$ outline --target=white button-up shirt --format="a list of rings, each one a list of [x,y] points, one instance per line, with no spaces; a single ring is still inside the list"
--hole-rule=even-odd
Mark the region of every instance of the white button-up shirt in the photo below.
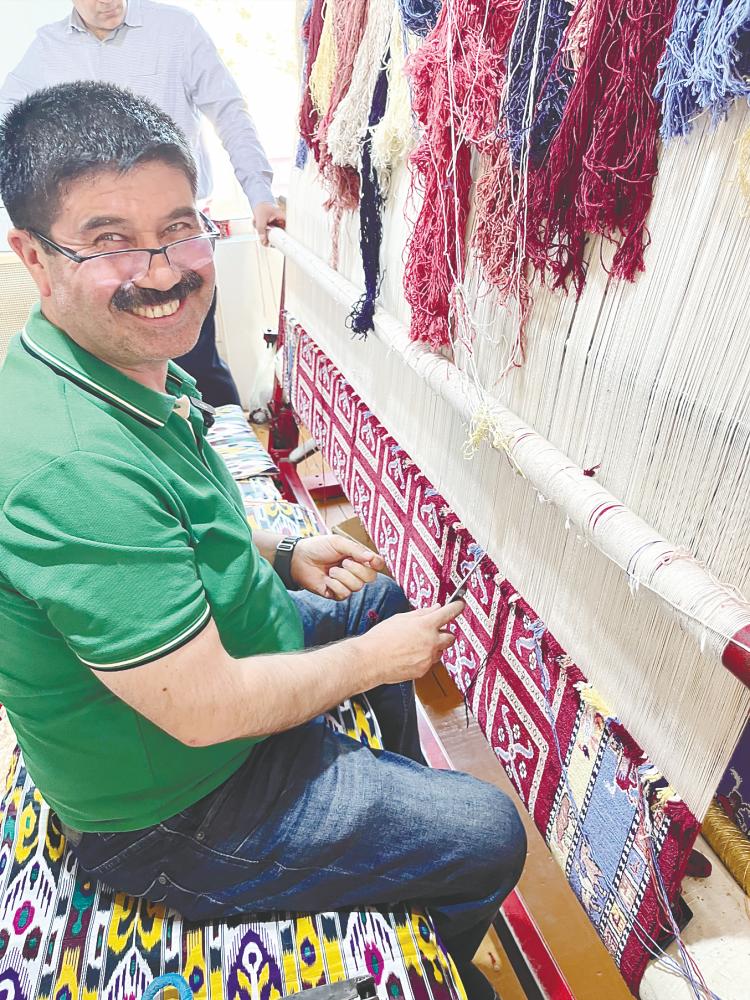
[[[69,18],[42,27],[18,66],[8,76],[0,92],[0,115],[4,115],[15,103],[37,90],[55,84],[85,79],[103,81],[125,87],[152,100],[172,117],[184,132],[196,157],[199,174],[199,199],[205,199],[211,194],[212,180],[208,153],[200,134],[201,112],[212,122],[229,155],[237,177],[252,207],[261,202],[274,202],[271,188],[272,172],[242,94],[206,31],[192,14],[180,8],[150,0],[129,0],[123,23],[101,41],[89,31],[74,8]]]

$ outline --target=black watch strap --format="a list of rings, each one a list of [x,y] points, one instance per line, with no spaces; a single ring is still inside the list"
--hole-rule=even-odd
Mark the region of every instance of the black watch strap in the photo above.
[[[292,578],[291,571],[291,565],[293,553],[297,543],[301,540],[299,536],[297,537],[285,537],[277,544],[274,560],[274,568],[277,573],[288,590],[298,590],[299,588]]]

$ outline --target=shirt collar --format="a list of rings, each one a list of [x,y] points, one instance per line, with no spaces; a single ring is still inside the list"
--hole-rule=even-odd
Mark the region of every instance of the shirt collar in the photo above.
[[[193,378],[171,361],[168,365],[167,381],[170,392],[159,393],[129,378],[79,346],[60,329],[48,321],[41,312],[41,308],[39,304],[33,307],[28,321],[21,335],[21,342],[27,352],[62,377],[89,393],[151,427],[163,427],[173,411],[177,396],[185,394],[201,401]]]
[[[127,0],[125,14],[120,26],[111,33],[108,37],[112,37],[112,35],[123,24],[129,27],[139,27],[143,25],[141,6],[141,0]],[[84,22],[75,7],[73,7],[68,20],[68,31],[76,30],[80,32],[87,32],[88,30]]]

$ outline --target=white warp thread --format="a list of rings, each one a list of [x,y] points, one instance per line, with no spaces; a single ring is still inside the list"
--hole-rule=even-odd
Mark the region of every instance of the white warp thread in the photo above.
[[[288,265],[287,304],[437,487],[477,539],[530,604],[696,814],[703,815],[750,711],[750,693],[717,661],[720,636],[669,617],[647,586],[685,578],[680,552],[691,552],[709,571],[674,600],[690,618],[710,623],[722,618],[718,631],[730,634],[742,621],[742,604],[734,619],[731,595],[711,582],[712,575],[750,593],[750,545],[746,542],[750,488],[750,355],[746,317],[750,309],[750,228],[736,183],[737,139],[747,127],[750,115],[737,108],[720,130],[698,127],[689,145],[675,144],[664,153],[649,225],[652,235],[645,272],[634,285],[608,283],[607,248],[592,240],[588,282],[581,299],[538,290],[529,323],[527,365],[497,381],[515,332],[515,317],[498,307],[473,266],[463,289],[476,328],[473,349],[455,348],[459,371],[411,344],[427,377],[443,368],[439,395],[396,353],[374,338],[354,344],[344,331],[345,309],[319,281],[311,282],[291,260]],[[595,536],[603,530],[614,538],[631,578],[590,544],[585,529],[575,527],[541,489],[515,473],[504,453],[483,447],[472,461],[463,460],[470,406],[460,415],[446,397],[455,394],[466,406],[465,381],[492,403],[508,409],[580,468],[600,467],[582,489],[607,489],[676,548],[677,558],[659,569],[656,548],[618,516],[596,521]],[[409,316],[402,289],[402,254],[408,232],[403,205],[409,177],[402,166],[393,173],[392,197],[386,207],[381,302],[386,312],[408,328]],[[326,258],[329,238],[314,167],[294,176],[288,231],[318,257]],[[359,290],[362,285],[356,226],[347,222],[342,231],[340,270]],[[544,489],[554,497],[558,485],[542,448],[537,455],[541,472],[553,478]],[[514,446],[517,460],[526,446],[522,440]]]

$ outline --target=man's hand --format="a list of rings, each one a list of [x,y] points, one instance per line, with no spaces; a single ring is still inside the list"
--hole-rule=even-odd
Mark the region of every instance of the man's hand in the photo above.
[[[267,230],[269,226],[277,226],[281,228],[285,228],[286,222],[286,208],[279,205],[266,202],[261,202],[254,207],[253,212],[253,217],[254,225],[262,243],[265,247],[269,245],[268,234]]]
[[[375,662],[378,667],[378,683],[399,683],[424,676],[431,668],[439,663],[444,652],[454,644],[456,637],[446,628],[465,608],[464,601],[458,600],[444,606],[437,606],[396,615],[380,623],[353,641],[361,647],[365,658]]]
[[[381,556],[367,548],[340,535],[321,535],[299,541],[294,550],[291,565],[291,577],[299,586],[315,594],[337,600],[345,600],[351,593],[359,591],[366,583],[374,581],[378,572],[386,567]]]

